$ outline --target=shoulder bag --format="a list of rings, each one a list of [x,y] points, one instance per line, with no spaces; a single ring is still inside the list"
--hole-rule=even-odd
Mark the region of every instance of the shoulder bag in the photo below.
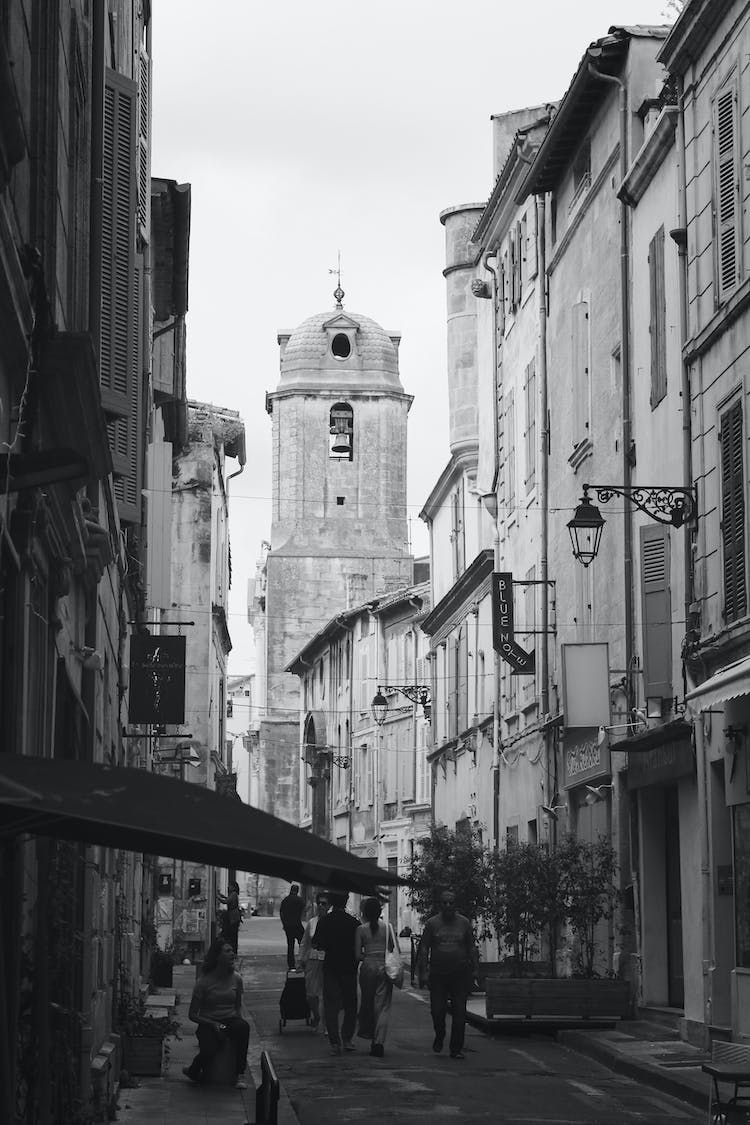
[[[398,951],[392,926],[388,923],[388,930],[386,942],[385,957],[385,971],[387,976],[392,982],[395,987],[400,989],[403,987],[404,975],[404,966]]]

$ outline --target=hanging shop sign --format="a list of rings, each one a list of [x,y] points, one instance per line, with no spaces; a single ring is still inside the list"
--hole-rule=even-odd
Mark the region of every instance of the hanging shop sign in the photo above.
[[[563,788],[567,790],[609,777],[610,773],[610,749],[606,738],[602,738],[598,727],[565,729],[563,737],[563,761],[564,767]]]
[[[535,675],[535,652],[526,652],[514,639],[513,584],[512,572],[495,572],[492,576],[492,605],[493,647],[503,660],[510,665],[512,675]]]
[[[129,704],[128,716],[130,724],[181,725],[185,720],[185,684],[186,638],[182,636],[133,636],[130,641]]]

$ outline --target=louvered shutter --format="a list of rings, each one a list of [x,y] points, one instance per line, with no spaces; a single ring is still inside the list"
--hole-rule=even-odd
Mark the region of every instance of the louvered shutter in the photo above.
[[[511,389],[506,396],[505,428],[506,463],[505,472],[507,517],[511,516],[516,506],[516,474],[515,415],[514,393]]]
[[[572,306],[572,327],[571,332],[572,354],[571,360],[572,372],[572,388],[574,399],[574,440],[577,445],[590,436],[589,402],[590,398],[589,373],[589,347],[590,335],[588,302],[580,301]]]
[[[138,106],[138,213],[139,233],[144,242],[148,242],[150,234],[150,126],[151,104],[151,62],[146,52],[141,48],[139,56]]]
[[[106,71],[104,115],[101,355],[100,375],[103,407],[109,418],[108,428],[115,480],[115,493],[122,522],[138,522],[140,518],[141,462],[141,415],[140,344],[142,328],[143,278],[142,261],[136,262],[136,115],[137,85],[113,70]]]
[[[526,417],[525,446],[525,466],[526,472],[525,481],[527,493],[531,492],[535,485],[536,449],[536,382],[535,363],[533,359],[525,370],[525,395]]]
[[[648,258],[650,286],[650,313],[651,379],[650,404],[652,409],[665,397],[667,388],[666,329],[665,258],[665,243],[663,225],[651,240]]]
[[[645,697],[668,698],[672,696],[671,599],[669,565],[669,529],[661,525],[647,525],[640,528],[643,637],[644,688]]]
[[[743,428],[742,405],[739,401],[721,416],[722,537],[724,592],[724,616],[726,621],[733,621],[745,616],[747,609],[745,546],[745,514],[743,452]]]
[[[735,78],[720,91],[714,104],[714,149],[716,188],[716,207],[718,290],[719,301],[724,299],[736,286],[740,278],[741,266],[740,228],[740,198],[737,85]]]

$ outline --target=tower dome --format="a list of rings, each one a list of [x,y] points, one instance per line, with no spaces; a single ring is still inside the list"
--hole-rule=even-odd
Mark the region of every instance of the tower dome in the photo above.
[[[281,351],[281,375],[278,390],[283,391],[291,389],[318,389],[328,383],[334,383],[343,390],[348,387],[354,390],[388,390],[403,391],[399,376],[398,359],[399,334],[388,332],[370,317],[337,309],[333,313],[329,310],[309,317],[291,332],[279,332],[278,339]]]

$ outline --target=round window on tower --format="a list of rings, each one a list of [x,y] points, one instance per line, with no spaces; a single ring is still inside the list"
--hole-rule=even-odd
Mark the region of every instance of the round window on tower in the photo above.
[[[345,359],[348,358],[351,352],[351,344],[348,336],[343,333],[337,333],[333,338],[331,345],[332,354],[337,358]]]

